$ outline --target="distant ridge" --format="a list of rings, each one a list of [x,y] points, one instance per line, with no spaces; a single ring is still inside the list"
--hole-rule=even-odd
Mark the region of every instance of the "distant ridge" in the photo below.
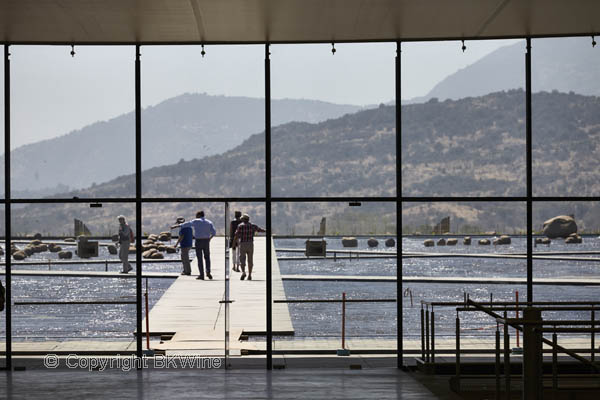
[[[11,152],[12,180],[13,197],[19,194],[23,197],[38,197],[91,186],[134,172],[135,139],[134,114],[130,112],[107,121],[101,121],[59,137],[20,147]],[[186,93],[142,110],[142,160],[144,169],[222,153],[240,144],[251,135],[264,129],[264,100],[259,98],[218,96],[195,93]],[[272,124],[277,125],[293,121],[319,122],[357,111],[361,107],[350,105],[341,105],[319,101],[306,100],[282,99],[272,101]],[[2,166],[4,156],[0,160]]]

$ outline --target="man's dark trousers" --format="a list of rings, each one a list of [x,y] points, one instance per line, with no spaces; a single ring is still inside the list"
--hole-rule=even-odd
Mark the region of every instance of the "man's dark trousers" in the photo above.
[[[210,258],[210,239],[196,239],[195,244],[196,250],[196,254],[198,262],[199,276],[204,278],[204,268],[203,257],[206,265],[206,273],[210,274],[211,269]]]

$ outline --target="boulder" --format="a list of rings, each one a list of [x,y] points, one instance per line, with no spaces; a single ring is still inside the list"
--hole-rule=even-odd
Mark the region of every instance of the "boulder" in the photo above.
[[[385,246],[388,247],[394,247],[396,243],[395,244],[395,239],[391,238],[388,238],[385,242]]]
[[[50,244],[48,247],[48,249],[49,251],[54,253],[62,251],[62,247],[55,244]]]
[[[379,243],[377,239],[370,237],[367,241],[368,246],[372,248],[375,247],[377,247]]]
[[[150,258],[153,259],[163,259],[164,257],[164,255],[163,254],[159,252],[156,252],[152,254]]]
[[[354,237],[343,237],[342,239],[342,243],[343,247],[358,247],[358,242],[356,238]]]
[[[543,227],[543,235],[551,239],[559,237],[566,238],[570,235],[577,232],[577,226],[575,220],[569,216],[562,215],[550,219],[544,222]]]
[[[44,252],[48,251],[48,245],[46,244],[40,244],[39,246],[40,252]]]
[[[42,244],[41,240],[36,239],[36,240],[31,241],[30,244],[34,245],[38,245]]]
[[[436,244],[435,243],[433,239],[426,239],[423,244],[424,244],[425,247],[432,247]]]
[[[165,249],[168,255],[169,254],[176,253],[177,250],[176,249],[174,246],[166,246]]]
[[[541,244],[543,239],[544,238],[535,238],[535,243],[537,244]]]
[[[551,239],[547,238],[543,238],[541,243],[547,245],[549,245],[551,243]]]
[[[161,244],[157,246],[157,250],[161,252],[167,251],[166,250],[166,246],[162,244]]]
[[[488,239],[480,239],[478,242],[479,245],[490,245],[490,240]]]
[[[142,246],[147,246],[155,244],[155,242],[150,240],[147,240],[142,243],[144,245]]]
[[[142,257],[146,259],[151,259],[153,255],[153,254],[158,253],[158,250],[154,249],[147,250],[142,253]]]
[[[23,250],[27,256],[30,256],[34,254],[35,252],[33,246],[27,245]]]
[[[114,255],[116,255],[118,252],[116,245],[112,244],[111,244],[107,246],[107,251],[108,249],[109,254]]]
[[[136,247],[134,246],[130,246],[129,249],[128,254],[135,254],[136,252]]]
[[[73,243],[77,241],[76,240],[75,238],[65,238],[64,241],[65,242]]]
[[[169,232],[161,232],[159,235],[158,240],[161,241],[166,242],[171,240],[171,233]]]
[[[42,234],[40,233],[35,233],[33,236],[34,239],[41,240],[42,238]]]
[[[565,243],[570,244],[578,244],[582,243],[582,237],[579,235],[575,233],[574,233],[570,235],[565,239]]]
[[[71,251],[61,251],[57,253],[59,254],[58,255],[59,259],[71,259],[73,255]]]
[[[457,245],[458,241],[458,239],[454,238],[450,238],[446,241],[446,245],[450,246],[454,246]]]
[[[437,242],[437,245],[440,246],[445,246],[446,244],[446,240],[444,238],[440,238]]]
[[[150,234],[147,239],[151,241],[155,242],[158,240],[159,236],[156,234]]]
[[[511,240],[510,236],[506,235],[502,235],[498,238],[494,239],[493,244],[496,245],[506,245],[511,244]]]
[[[24,251],[16,251],[16,252],[12,254],[14,260],[24,260],[27,256]]]
[[[471,245],[471,237],[470,237],[467,236],[463,238],[463,244],[466,245]]]

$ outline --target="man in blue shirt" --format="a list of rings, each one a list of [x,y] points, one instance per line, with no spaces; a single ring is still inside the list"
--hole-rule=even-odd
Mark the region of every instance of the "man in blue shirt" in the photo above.
[[[180,227],[177,241],[174,246],[175,248],[181,243],[181,258],[183,266],[183,271],[182,275],[191,275],[191,267],[189,257],[189,253],[192,247],[193,241],[193,231],[191,227]],[[185,220],[182,216],[176,219],[176,224],[181,224],[185,222]]]
[[[183,223],[179,225],[180,228],[189,227],[193,227],[195,238],[196,255],[198,261],[199,275],[196,279],[204,280],[204,268],[203,257],[206,265],[206,276],[212,280],[212,276],[210,273],[211,268],[210,257],[210,241],[216,234],[216,230],[211,220],[205,219],[204,211],[199,211],[196,215],[196,219]]]

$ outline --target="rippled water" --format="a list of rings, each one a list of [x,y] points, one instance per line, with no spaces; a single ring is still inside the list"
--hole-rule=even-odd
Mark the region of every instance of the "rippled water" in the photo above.
[[[135,327],[135,304],[126,305],[13,305],[13,340],[39,340],[93,338],[109,340],[131,338]],[[135,280],[86,278],[42,277],[13,276],[13,298],[15,302],[45,300],[135,300]],[[403,297],[404,314],[403,319],[405,337],[418,337],[420,333],[420,301],[461,301],[466,291],[476,300],[489,300],[491,293],[495,300],[514,300],[516,290],[522,300],[526,299],[526,287],[522,285],[415,283],[405,282],[403,288],[407,291]],[[471,277],[526,277],[526,260],[509,259],[441,258],[406,258],[403,263],[404,276]],[[341,298],[342,292],[355,299],[396,299],[396,282],[353,282],[283,281],[287,299],[328,299]],[[396,276],[396,259],[359,259],[330,261],[315,259],[279,262],[281,274],[320,275]],[[349,303],[347,307],[346,333],[350,337],[381,337],[394,338],[396,334],[396,303]],[[297,337],[340,337],[341,305],[337,303],[291,303],[289,307]],[[597,278],[600,274],[600,263],[576,261],[534,260],[533,278],[588,277]],[[459,242],[458,246],[425,248],[422,238],[404,238],[403,252],[482,253],[525,253],[527,241],[523,238],[514,238],[510,246],[464,246]],[[597,287],[534,286],[534,301],[560,300],[599,301],[599,291]],[[462,324],[466,334],[486,334],[496,325],[491,319],[475,313],[464,314]],[[586,237],[581,245],[569,245],[556,241],[549,247],[539,246],[533,251],[572,251],[599,250],[600,239]],[[436,335],[454,335],[454,309],[437,308],[436,313]],[[179,254],[166,255],[173,263],[149,264],[144,265],[146,271],[180,272]],[[173,281],[169,279],[150,279],[150,307],[156,302]],[[52,266],[51,269],[84,270],[104,270],[105,265],[84,264]],[[276,239],[275,248],[304,248],[304,239]],[[376,253],[395,251],[395,247],[385,248],[381,239],[379,248],[369,249],[364,238],[359,238],[359,249]],[[328,249],[342,249],[340,238],[327,238]],[[99,259],[117,259],[101,247]],[[0,335],[4,336],[5,322],[3,312],[0,317]],[[49,269],[45,266],[18,266],[19,269]],[[108,270],[120,271],[120,264],[110,264]],[[42,259],[49,256],[48,252],[28,259]],[[569,318],[589,318],[587,314],[580,313]],[[278,257],[292,257],[295,253],[279,253]],[[412,307],[410,298],[408,291],[412,292]]]

